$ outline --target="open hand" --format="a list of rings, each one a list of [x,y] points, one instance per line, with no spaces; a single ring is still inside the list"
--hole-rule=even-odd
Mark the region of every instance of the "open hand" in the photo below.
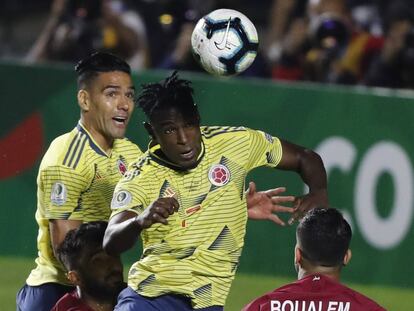
[[[265,220],[270,220],[279,225],[284,226],[285,222],[278,217],[275,213],[284,212],[291,213],[295,210],[293,208],[280,205],[281,203],[292,202],[295,200],[295,196],[281,196],[280,194],[286,191],[286,188],[282,187],[256,192],[256,186],[254,182],[250,182],[248,190],[246,192],[246,197],[248,212],[248,216],[250,219]]]

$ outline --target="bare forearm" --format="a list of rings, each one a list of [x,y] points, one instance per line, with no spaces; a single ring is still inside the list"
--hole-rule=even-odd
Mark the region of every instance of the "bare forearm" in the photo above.
[[[110,221],[110,222],[104,236],[103,245],[104,250],[109,254],[118,255],[133,247],[137,240],[142,229],[138,223],[135,217],[133,217],[118,223]]]
[[[304,182],[308,185],[310,192],[318,191],[327,189],[327,178],[325,169],[321,158],[318,154],[313,151],[308,149],[304,149],[301,154],[299,163],[298,172]]]
[[[118,214],[111,218],[105,233],[103,244],[104,250],[109,254],[117,255],[131,248],[135,243],[142,230],[150,227],[155,223],[168,224],[167,218],[173,213],[178,211],[179,205],[175,198],[160,198],[151,203],[138,217],[133,211],[125,211]]]

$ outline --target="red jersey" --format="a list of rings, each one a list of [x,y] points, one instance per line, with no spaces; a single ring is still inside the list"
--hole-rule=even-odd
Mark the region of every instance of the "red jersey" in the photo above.
[[[367,297],[323,275],[315,274],[306,277],[302,279],[279,288],[256,299],[244,307],[241,311],[384,311],[385,309]]]
[[[83,300],[79,298],[76,290],[74,291],[66,294],[60,299],[59,300],[51,310],[52,311],[95,311],[87,305]]]

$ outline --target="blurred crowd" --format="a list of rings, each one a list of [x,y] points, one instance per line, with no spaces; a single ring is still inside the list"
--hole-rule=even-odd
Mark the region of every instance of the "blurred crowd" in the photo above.
[[[411,0],[262,0],[258,1],[236,0],[56,0],[49,1],[34,0],[4,0],[0,5],[0,58],[18,58],[28,63],[45,62],[76,62],[94,50],[103,50],[112,52],[126,59],[136,71],[149,68],[203,71],[191,55],[190,38],[193,27],[199,18],[216,8],[230,8],[238,10],[248,16],[257,27],[259,35],[259,53],[253,65],[241,75],[289,81],[301,81],[414,89],[414,6]],[[27,15],[34,11],[45,12],[38,21],[38,31],[33,34],[36,27],[28,23],[27,31],[33,35],[30,44],[20,48],[20,53],[13,52],[13,14],[20,11]]]

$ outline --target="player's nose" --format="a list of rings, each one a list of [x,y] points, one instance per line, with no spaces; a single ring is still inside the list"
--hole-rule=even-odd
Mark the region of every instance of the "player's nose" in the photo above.
[[[184,145],[188,143],[188,136],[186,132],[183,128],[179,128],[177,131],[177,141],[179,144],[183,144]]]
[[[120,100],[118,102],[117,108],[121,110],[123,110],[128,111],[132,109],[133,105],[133,101],[129,98],[126,96],[121,96]]]

